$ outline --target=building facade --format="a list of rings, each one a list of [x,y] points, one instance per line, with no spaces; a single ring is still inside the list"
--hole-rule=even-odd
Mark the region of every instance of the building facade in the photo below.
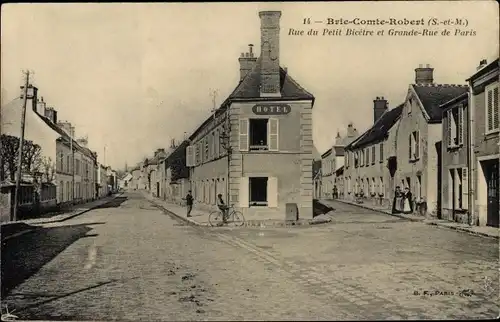
[[[471,88],[470,107],[470,119],[468,123],[471,124],[471,141],[473,145],[471,168],[471,179],[473,190],[472,195],[474,215],[473,223],[477,225],[499,227],[499,165],[500,157],[499,134],[500,130],[499,91],[499,58],[488,65],[484,60],[480,65],[480,69],[467,80]]]
[[[442,155],[441,176],[441,218],[462,223],[470,223],[469,200],[469,160],[470,144],[468,139],[469,133],[467,123],[469,108],[469,93],[464,93],[442,105],[441,108],[443,113],[442,126],[442,134],[441,151]]]
[[[397,138],[396,143],[397,159],[396,183],[402,188],[408,188],[413,196],[414,211],[418,205],[425,205],[426,213],[432,216],[440,216],[441,206],[441,175],[442,111],[440,106],[450,100],[468,91],[468,87],[464,85],[438,84],[434,83],[433,68],[422,65],[415,69],[415,84],[409,85],[400,120],[397,130]]]
[[[390,207],[394,194],[395,184],[394,173],[389,166],[389,160],[394,160],[396,152],[397,131],[403,109],[402,104],[390,110],[389,111],[388,102],[384,97],[377,97],[374,101],[373,111],[374,115],[374,125],[345,147],[345,156],[344,167],[342,172],[343,180],[344,197],[349,200],[354,200],[360,196],[366,199],[371,203]]]
[[[313,213],[312,208],[313,188],[312,179],[313,144],[312,139],[312,110],[314,97],[295,82],[279,64],[279,25],[281,11],[265,11],[259,13],[261,21],[261,56],[255,60],[251,46],[249,52],[240,58],[240,83],[219,109],[190,136],[191,146],[187,148],[187,164],[191,167],[190,176],[192,188],[196,200],[210,208],[215,206],[217,194],[222,193],[228,204],[234,204],[243,214],[251,217],[265,215],[284,217],[286,203],[296,203],[300,218],[312,218]]]

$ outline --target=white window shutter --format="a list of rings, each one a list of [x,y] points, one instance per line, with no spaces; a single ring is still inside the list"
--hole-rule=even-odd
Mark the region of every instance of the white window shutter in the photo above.
[[[493,114],[493,129],[499,129],[500,127],[500,119],[499,121],[500,115],[499,96],[499,88],[498,86],[493,89],[493,102],[492,106]]]
[[[417,160],[420,156],[420,142],[419,131],[416,131],[415,134],[415,153]]]
[[[487,131],[489,131],[493,130],[493,90],[489,90],[487,93],[487,103],[486,101],[487,107],[486,105],[487,111],[486,115],[487,119]]]
[[[278,151],[279,149],[279,119],[274,118],[270,118],[268,124],[268,146],[269,151]]]
[[[466,167],[464,167],[460,170],[462,170],[462,208],[464,209],[468,209],[468,197],[469,193],[468,176],[468,168]]]
[[[189,167],[193,167],[194,165],[193,156],[194,158],[193,150],[193,146],[188,146],[186,149],[186,166]]]
[[[413,159],[412,152],[412,143],[413,145],[412,139],[412,135],[410,132],[409,137],[409,160],[412,160]]]
[[[239,192],[239,206],[242,208],[248,208],[249,206],[249,178],[247,177],[240,177]]]
[[[458,140],[458,145],[462,145],[463,144],[464,128],[464,118],[463,111],[464,113],[463,106],[459,106],[458,109],[458,122],[457,126],[458,132],[457,130]]]
[[[450,109],[446,112],[447,114],[447,143],[448,147],[451,147],[453,142],[452,133],[452,125],[453,117]]]
[[[247,119],[240,119],[239,122],[239,150],[242,151],[248,151],[249,149],[249,120]]]
[[[279,207],[278,206],[278,181],[277,177],[270,177],[268,178],[267,187],[267,195],[268,207],[273,208]]]

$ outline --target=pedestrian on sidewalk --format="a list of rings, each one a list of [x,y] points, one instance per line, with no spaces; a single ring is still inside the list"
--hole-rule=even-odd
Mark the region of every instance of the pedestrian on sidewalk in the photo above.
[[[334,185],[333,190],[333,194],[332,192],[333,199],[338,199],[338,189],[336,185]]]
[[[404,206],[403,211],[405,214],[409,214],[413,213],[413,201],[412,194],[409,189],[410,188],[406,187],[404,193],[403,197],[404,201]]]
[[[399,186],[396,186],[393,202],[392,211],[393,214],[398,214],[403,212],[403,195],[401,190]]]
[[[188,193],[185,198],[182,199],[185,200],[186,200],[187,213],[187,217],[192,217],[190,213],[191,213],[192,209],[193,203],[192,191],[190,190],[189,189]]]

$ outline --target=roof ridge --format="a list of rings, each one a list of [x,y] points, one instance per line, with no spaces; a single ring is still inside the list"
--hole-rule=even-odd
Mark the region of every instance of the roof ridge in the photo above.
[[[442,83],[424,83],[420,84],[415,83],[411,84],[414,86],[425,87],[456,87],[465,88],[469,86],[466,84],[460,84]]]

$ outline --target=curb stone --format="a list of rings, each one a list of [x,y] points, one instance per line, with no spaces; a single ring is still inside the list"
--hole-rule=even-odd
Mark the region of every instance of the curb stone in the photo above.
[[[436,222],[426,222],[424,218],[420,219],[414,218],[409,218],[402,216],[398,214],[393,214],[387,211],[379,209],[375,209],[359,204],[355,204],[336,199],[335,201],[342,202],[340,203],[351,205],[370,210],[386,214],[415,222],[420,222],[424,224],[439,227],[445,228],[449,229],[468,233],[474,235],[491,238],[500,239],[500,236],[497,235],[493,236],[486,234],[487,233],[473,231],[459,227],[450,226],[441,224]]]

